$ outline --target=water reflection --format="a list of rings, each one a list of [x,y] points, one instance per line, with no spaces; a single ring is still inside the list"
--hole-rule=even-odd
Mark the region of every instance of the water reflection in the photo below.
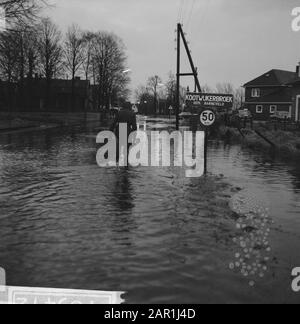
[[[134,207],[133,192],[132,184],[131,182],[135,179],[131,179],[132,175],[129,170],[129,168],[120,168],[119,172],[116,175],[115,181],[114,184],[114,188],[112,198],[112,203],[115,203],[117,208],[121,212],[122,212],[126,213],[131,211]]]
[[[95,159],[96,151],[95,138],[100,126],[85,129],[61,129],[0,136],[0,263],[7,271],[9,284],[14,285],[68,287],[72,288],[128,291],[127,302],[197,303],[202,302],[261,302],[294,301],[295,297],[288,290],[291,264],[300,263],[299,255],[293,247],[300,244],[299,167],[285,165],[266,156],[255,154],[238,146],[231,146],[218,142],[210,144],[208,168],[215,176],[198,179],[186,179],[181,168],[136,168],[102,169],[97,167]],[[237,192],[238,188],[243,189],[243,194],[254,194],[270,204],[269,216],[276,222],[268,239],[272,249],[269,271],[250,293],[249,283],[228,268],[237,247],[233,240],[237,232],[235,215],[228,205],[228,198]],[[168,120],[164,121],[149,120],[146,129],[170,127]],[[273,261],[275,256],[278,264]]]
[[[297,194],[298,192],[299,194],[300,186],[300,171],[299,167],[294,167],[289,170],[290,175],[291,173],[292,179],[292,183],[295,188]]]
[[[234,196],[231,200],[231,205],[232,209],[236,214],[236,227],[238,231],[237,236],[233,238],[233,242],[237,245],[237,250],[234,256],[234,261],[230,263],[229,267],[238,273],[240,272],[248,281],[250,286],[253,287],[259,279],[263,279],[267,273],[270,259],[270,254],[272,250],[269,242],[272,220],[269,214],[269,208],[265,206],[254,197],[245,196],[241,193]]]

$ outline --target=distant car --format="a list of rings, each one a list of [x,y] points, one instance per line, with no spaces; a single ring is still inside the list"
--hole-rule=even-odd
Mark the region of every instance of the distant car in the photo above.
[[[242,109],[244,110],[239,110],[238,114],[240,118],[251,118],[252,116],[251,112],[247,109]]]

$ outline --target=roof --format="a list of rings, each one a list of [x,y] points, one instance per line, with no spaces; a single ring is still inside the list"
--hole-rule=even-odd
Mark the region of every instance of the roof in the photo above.
[[[300,77],[297,78],[291,82],[288,83],[288,85],[295,86],[299,86],[300,84]]]
[[[298,79],[297,73],[289,71],[273,69],[268,72],[265,73],[259,77],[245,84],[244,87],[267,86],[280,86],[288,84]]]

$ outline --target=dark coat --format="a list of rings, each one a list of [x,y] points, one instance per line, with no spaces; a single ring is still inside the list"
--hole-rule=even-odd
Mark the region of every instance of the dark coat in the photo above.
[[[136,131],[137,131],[137,125],[136,116],[134,112],[130,110],[125,109],[121,109],[114,120],[112,125],[110,129],[113,132],[118,136],[119,132],[119,124],[123,124],[121,123],[127,124],[128,135],[133,132]]]

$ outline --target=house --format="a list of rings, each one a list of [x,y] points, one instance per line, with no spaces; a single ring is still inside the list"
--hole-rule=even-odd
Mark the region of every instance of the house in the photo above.
[[[299,122],[300,120],[300,65],[299,67],[299,75],[296,80],[295,80],[290,83],[290,85],[292,88],[292,119],[297,122]]]
[[[72,97],[72,80],[56,79],[51,80],[47,108],[45,102],[47,97],[46,92],[47,91],[46,80],[37,78],[32,80],[26,80],[25,85],[27,96],[26,102],[30,102],[29,109],[36,111],[41,111],[70,112],[83,112],[87,110],[90,96],[90,85],[88,81],[77,78],[74,81],[74,89],[73,100]]]
[[[244,86],[245,90],[245,101],[244,108],[249,110],[255,120],[270,120],[273,115],[278,114],[282,114],[287,116],[294,121],[298,122],[300,119],[299,109],[300,101],[300,65],[298,65],[295,72],[274,69],[245,84]]]
[[[89,81],[83,80],[77,77],[74,81],[74,93],[72,98],[72,80],[56,79],[51,80],[50,86],[47,91],[47,84],[46,79],[37,76],[34,78],[25,78],[23,83],[19,82],[9,83],[8,82],[0,81],[0,110],[4,110],[13,109],[14,111],[33,112],[43,112],[47,111],[52,112],[84,112],[88,110],[91,105],[91,90]]]
[[[9,82],[0,80],[0,111],[8,110],[15,106],[16,104],[16,98],[15,94],[17,90],[17,84],[12,82],[10,84]]]

